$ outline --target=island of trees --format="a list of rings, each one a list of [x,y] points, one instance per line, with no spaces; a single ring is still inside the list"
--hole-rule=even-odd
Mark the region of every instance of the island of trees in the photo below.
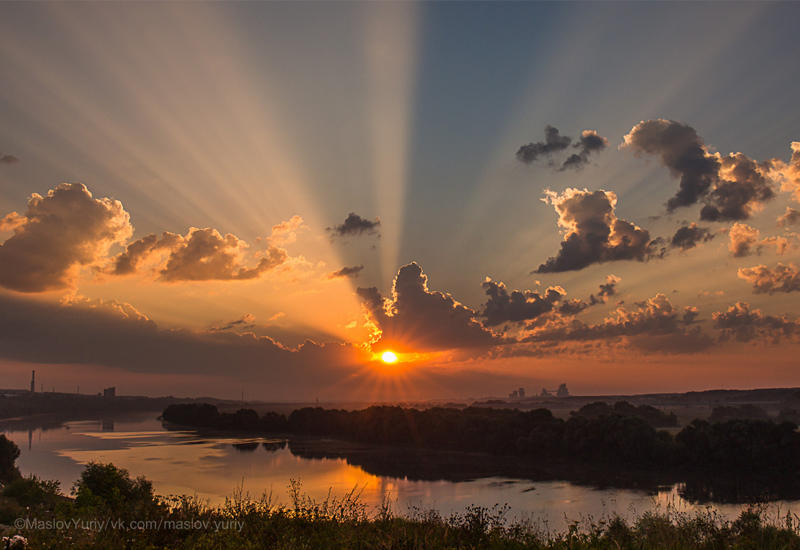
[[[260,416],[254,409],[241,409],[233,413],[220,413],[213,404],[172,404],[161,414],[164,421],[196,428],[229,431],[325,436],[362,443],[519,456],[542,462],[609,464],[642,467],[738,469],[795,475],[800,471],[800,434],[795,423],[786,417],[777,422],[764,418],[730,418],[730,411],[719,410],[717,421],[695,420],[674,435],[663,428],[675,427],[678,419],[648,405],[635,406],[623,401],[612,405],[601,403],[588,404],[572,414],[568,420],[557,419],[549,409],[521,410],[479,407],[415,409],[386,406],[376,406],[354,411],[305,407],[294,411],[288,417],[273,412]]]

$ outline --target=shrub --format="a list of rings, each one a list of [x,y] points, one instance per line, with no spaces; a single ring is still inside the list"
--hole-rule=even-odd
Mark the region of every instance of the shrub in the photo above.
[[[8,482],[19,477],[20,473],[15,464],[16,459],[20,456],[20,449],[15,443],[7,438],[4,434],[0,434],[0,481],[4,482]]]
[[[56,503],[60,494],[60,482],[53,480],[44,480],[32,474],[28,477],[20,477],[8,484],[3,491],[4,496],[15,499],[22,506],[31,508],[38,505],[50,507]]]
[[[118,511],[126,507],[141,506],[148,507],[157,503],[153,490],[152,482],[141,476],[132,480],[127,470],[117,467],[110,463],[106,464],[90,462],[82,472],[80,478],[73,487],[73,492],[76,496],[76,504],[79,508],[84,507],[104,508],[109,510]]]

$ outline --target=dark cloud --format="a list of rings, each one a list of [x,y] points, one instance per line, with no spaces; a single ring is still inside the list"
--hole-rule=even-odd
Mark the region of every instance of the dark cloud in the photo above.
[[[123,244],[131,236],[133,229],[128,215],[120,202],[109,198],[95,199],[82,183],[63,183],[43,197],[35,193],[31,196],[24,216],[13,212],[2,219],[2,228],[14,230],[14,234],[0,245],[0,285],[21,292],[38,292],[69,287],[73,284],[81,266],[94,266],[106,258],[109,249],[114,243]]]
[[[714,188],[707,197],[706,204],[701,210],[700,219],[711,221],[724,220],[744,220],[749,219],[753,211],[759,209],[762,204],[772,199],[776,196],[772,186],[772,182],[768,175],[770,164],[759,164],[741,153],[731,154],[720,159],[721,166],[718,179]]]
[[[560,195],[549,191],[545,201],[554,206],[559,215],[558,225],[567,230],[558,255],[550,258],[534,272],[539,273],[563,272],[583,269],[589,265],[622,260],[647,261],[657,254],[657,242],[650,240],[649,232],[617,217],[614,212],[617,199],[615,193],[602,190],[591,192],[587,190],[568,189]]]
[[[214,375],[229,377],[232,384],[239,384],[275,395],[289,392],[296,397],[309,396],[308,392],[328,388],[360,371],[370,357],[355,345],[334,343],[319,345],[308,341],[294,350],[288,349],[269,338],[226,331],[195,331],[184,329],[165,330],[127,304],[77,298],[58,305],[39,300],[28,300],[0,294],[0,358],[34,363],[99,365],[147,374],[169,374]]]
[[[790,319],[786,316],[778,317],[763,314],[759,309],[751,311],[748,302],[738,302],[725,312],[716,312],[712,314],[715,328],[720,329],[720,341],[727,341],[732,339],[739,342],[748,342],[755,339],[760,339],[777,344],[783,339],[795,341],[800,333],[800,322]]]
[[[392,300],[384,299],[376,288],[358,288],[357,292],[370,320],[380,332],[380,336],[372,344],[373,351],[388,349],[394,350],[418,352],[492,346],[504,343],[505,339],[498,337],[475,320],[476,312],[458,303],[451,296],[427,289],[427,277],[415,262],[400,268],[393,285]]]
[[[795,291],[800,291],[800,270],[792,264],[786,265],[778,262],[777,267],[771,269],[764,265],[760,265],[749,268],[743,268],[738,270],[738,277],[744,280],[753,286],[753,293],[758,294],[762,294],[787,293]]]
[[[711,339],[701,333],[698,327],[689,330],[688,325],[696,323],[697,308],[689,307],[684,308],[682,316],[663,294],[658,294],[653,298],[644,302],[638,302],[638,311],[629,311],[622,307],[616,310],[617,318],[607,318],[601,323],[593,325],[573,319],[567,322],[555,322],[532,332],[524,341],[529,342],[575,342],[603,340],[610,342],[624,339],[627,344],[646,352],[679,353],[691,353],[705,349],[712,345]]]
[[[593,293],[590,297],[589,304],[594,305],[600,303],[605,303],[608,299],[617,294],[617,286],[621,279],[612,274],[606,277],[606,283],[599,285],[600,290],[599,290],[596,298]]]
[[[223,237],[217,230],[209,228],[203,229],[191,228],[186,236],[167,232],[162,233],[160,240],[154,233],[129,244],[124,252],[114,257],[111,267],[105,272],[114,275],[126,275],[140,272],[144,266],[151,265],[159,273],[159,280],[166,282],[224,280],[247,280],[259,278],[263,274],[284,264],[290,258],[284,249],[273,246],[268,247],[254,267],[245,266],[245,256],[249,245],[230,233]]]
[[[698,318],[699,316],[699,308],[692,306],[688,306],[684,308],[684,313],[682,319],[683,324],[688,326],[699,322]]]
[[[19,161],[19,159],[12,155],[7,155],[9,154],[4,155],[0,152],[0,164],[11,164],[15,163]]]
[[[778,217],[775,224],[779,227],[787,227],[795,225],[800,225],[800,211],[787,207],[784,215]]]
[[[255,327],[255,315],[247,314],[240,318],[223,324],[219,326],[212,326],[209,330],[213,332],[237,329],[246,329]]]
[[[683,251],[696,247],[698,243],[704,243],[713,239],[716,235],[707,228],[701,227],[692,222],[689,226],[685,225],[678,229],[671,239],[669,244],[673,248],[678,248]]]
[[[548,124],[545,128],[545,142],[530,143],[519,148],[516,154],[516,158],[521,162],[529,165],[543,156],[548,156],[555,152],[563,151],[568,148],[572,141],[571,137],[565,136],[561,136],[558,129]]]
[[[534,319],[544,314],[554,310],[554,305],[562,299],[565,293],[561,288],[550,287],[543,296],[537,292],[531,291],[522,292],[515,290],[509,294],[503,282],[494,282],[487,278],[482,287],[489,298],[479,314],[485,318],[484,325],[491,327],[510,322],[518,323]]]
[[[666,203],[670,212],[678,207],[696,204],[700,198],[706,194],[716,179],[719,169],[719,160],[708,153],[703,141],[692,127],[678,122],[660,119],[639,122],[624,139],[623,146],[639,152],[660,156],[662,164],[669,169],[673,176],[680,177],[680,191]]]
[[[731,221],[748,219],[755,210],[775,196],[770,174],[775,167],[772,161],[758,163],[741,153],[732,153],[725,157],[710,152],[693,127],[683,123],[660,119],[643,121],[637,125],[625,137],[621,147],[629,148],[638,154],[644,153],[659,156],[662,164],[669,169],[672,175],[680,178],[679,191],[667,201],[667,210],[671,212],[680,207],[684,207],[703,202],[700,219],[710,221]]]
[[[376,217],[374,221],[369,220],[351,212],[347,217],[343,223],[332,227],[326,228],[327,231],[331,232],[333,236],[338,236],[342,237],[349,236],[369,235],[377,233],[377,229],[381,224],[380,219]]]
[[[545,129],[545,141],[527,144],[520,147],[515,155],[518,161],[529,165],[542,157],[549,157],[553,154],[568,149],[572,142],[570,137],[560,135],[559,130],[549,124]],[[585,130],[576,144],[571,145],[579,152],[572,154],[560,165],[549,159],[550,166],[555,169],[561,171],[572,168],[581,170],[589,161],[589,155],[594,152],[600,152],[609,145],[608,140],[591,130]]]
[[[578,142],[572,146],[580,151],[569,156],[562,164],[560,169],[561,171],[572,168],[579,170],[589,163],[589,155],[594,152],[600,152],[609,145],[609,141],[605,138],[599,135],[595,131],[587,130],[582,133]]]
[[[363,264],[351,267],[344,267],[339,270],[331,272],[326,274],[325,278],[329,279],[346,278],[357,278],[364,268]]]

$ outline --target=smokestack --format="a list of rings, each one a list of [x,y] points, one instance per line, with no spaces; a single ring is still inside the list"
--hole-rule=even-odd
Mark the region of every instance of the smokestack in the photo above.
[[[31,393],[35,393],[35,370],[33,370],[32,373],[32,378],[30,387],[30,391]]]

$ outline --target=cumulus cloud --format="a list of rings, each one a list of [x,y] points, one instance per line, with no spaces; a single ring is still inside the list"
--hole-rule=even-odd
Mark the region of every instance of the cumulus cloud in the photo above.
[[[545,202],[554,206],[559,216],[558,224],[567,230],[558,255],[550,258],[536,269],[534,273],[547,273],[580,270],[590,265],[621,260],[645,261],[656,255],[656,243],[650,239],[649,232],[617,217],[614,211],[618,197],[613,192],[601,190],[591,192],[587,190],[567,189],[564,193],[558,194],[551,191],[546,192]]]
[[[749,268],[743,268],[738,270],[738,277],[744,280],[753,286],[753,292],[756,294],[773,294],[777,292],[787,293],[795,291],[800,291],[800,270],[792,264],[786,265],[779,263],[773,270],[764,265],[760,265]]]
[[[110,247],[114,244],[124,244],[133,232],[129,216],[119,201],[107,198],[95,199],[85,186],[79,183],[64,183],[44,196],[34,193],[29,200],[26,212],[21,216],[14,212],[2,218],[3,229],[13,229],[15,234],[0,245],[0,286],[22,292],[38,292],[69,287],[73,284],[81,266],[94,266],[106,258]]]
[[[214,229],[203,229],[191,228],[183,243],[172,251],[165,266],[160,272],[160,278],[165,281],[245,280],[258,278],[262,274],[279,266],[288,260],[288,253],[280,248],[270,246],[254,267],[247,267],[243,265],[246,243],[231,234],[222,235]]]
[[[766,315],[759,309],[751,311],[748,303],[739,301],[725,312],[716,312],[712,314],[714,325],[720,332],[720,341],[727,341],[732,339],[738,342],[748,342],[755,339],[762,339],[777,344],[783,339],[791,341],[796,340],[800,330],[800,322],[790,319],[785,315],[781,317]]]
[[[616,317],[606,318],[602,323],[591,325],[575,319],[567,322],[554,322],[532,332],[524,341],[531,342],[564,342],[604,340],[608,341],[625,340],[627,344],[646,352],[681,353],[690,353],[705,349],[712,345],[711,339],[701,333],[698,326],[692,329],[687,328],[697,322],[697,309],[693,307],[684,307],[683,312],[673,307],[665,295],[657,294],[654,298],[638,303],[638,310],[630,311],[623,307],[616,308]]]
[[[148,235],[127,245],[125,251],[115,256],[106,272],[113,275],[130,275],[140,272],[143,266],[148,264],[163,263],[173,251],[185,243],[185,238],[179,234],[163,232],[160,239],[155,233]]]
[[[549,287],[544,295],[534,291],[520,291],[514,290],[509,293],[502,282],[493,282],[489,277],[481,286],[489,298],[479,314],[485,318],[484,325],[489,327],[496,326],[509,322],[516,323],[532,320],[554,309],[554,305],[560,301],[566,293],[561,287]]]
[[[692,222],[689,226],[685,225],[678,229],[671,239],[669,244],[673,248],[678,248],[683,251],[696,247],[698,243],[704,243],[712,240],[716,235],[707,228],[701,227]]]
[[[519,148],[516,154],[516,158],[521,162],[529,165],[541,157],[550,155],[555,152],[562,151],[568,148],[572,141],[571,137],[565,136],[561,136],[558,129],[548,124],[545,128],[545,142],[530,143]]]
[[[357,278],[364,268],[363,264],[351,267],[344,267],[339,270],[331,272],[325,275],[325,279],[352,278]]]
[[[671,212],[678,208],[704,203],[700,216],[703,221],[734,221],[747,219],[766,202],[775,197],[772,174],[774,170],[774,161],[757,162],[740,153],[732,153],[724,157],[717,153],[711,153],[694,128],[686,124],[674,121],[659,119],[643,121],[637,125],[625,136],[621,147],[631,149],[637,154],[658,155],[662,164],[669,169],[673,176],[680,178],[679,191],[667,201],[667,210]]]
[[[12,231],[21,226],[25,224],[27,220],[25,216],[20,215],[16,212],[12,212],[7,214],[4,218],[0,219],[0,231]]]
[[[229,233],[223,237],[217,230],[209,228],[203,229],[191,228],[186,236],[165,231],[160,238],[152,234],[129,244],[124,252],[114,257],[111,266],[106,272],[115,275],[125,275],[141,272],[143,267],[150,266],[158,272],[159,280],[166,282],[222,280],[246,280],[255,279],[285,263],[289,258],[288,253],[283,249],[271,245],[258,260],[255,266],[249,267],[245,265],[248,244]]]
[[[388,349],[396,351],[432,351],[476,347],[486,347],[504,343],[505,340],[495,335],[475,320],[476,312],[455,301],[450,295],[427,289],[427,277],[415,262],[402,267],[394,281],[391,300],[383,298],[376,288],[358,288],[357,293],[361,300],[369,319],[381,333],[372,343],[373,352]]]
[[[792,156],[788,164],[778,159],[773,160],[774,171],[781,180],[781,190],[792,193],[796,201],[800,202],[800,142],[791,142]]]
[[[760,231],[745,224],[737,223],[729,229],[730,242],[729,247],[730,252],[733,257],[744,257],[753,254],[759,254],[763,248],[770,247],[774,248],[776,254],[782,255],[793,245],[786,237],[774,236],[760,240]]]
[[[381,223],[379,218],[376,217],[374,221],[363,218],[352,211],[347,217],[344,222],[331,228],[331,227],[326,228],[327,231],[331,232],[333,236],[345,237],[346,236],[355,236],[376,234]]]
[[[568,149],[572,142],[572,137],[562,136],[557,128],[549,125],[545,127],[545,141],[527,144],[520,147],[516,154],[516,158],[521,162],[529,165],[543,157],[549,157],[555,153]],[[551,158],[548,165],[557,170],[562,171],[570,168],[581,169],[589,162],[589,155],[594,152],[600,152],[609,145],[608,140],[591,130],[585,130],[577,142],[571,146],[579,151],[570,155],[560,164],[555,163]]]
[[[796,225],[800,225],[800,211],[787,207],[784,215],[780,216],[776,219],[776,226],[781,227],[786,227]]]
[[[742,257],[750,255],[754,250],[758,242],[760,234],[758,230],[745,224],[736,223],[730,228],[729,233],[730,241],[729,248],[730,252],[733,257]]]
[[[12,155],[8,154],[4,154],[0,153],[0,164],[11,164],[15,163],[19,161],[19,159]]]
[[[303,220],[299,215],[295,215],[287,221],[284,221],[272,227],[271,234],[267,239],[270,244],[276,246],[281,246],[295,242],[297,239],[297,233],[308,228],[304,224]]]
[[[609,141],[604,137],[591,130],[585,130],[582,134],[578,141],[573,147],[579,149],[579,151],[570,155],[562,164],[560,170],[565,170],[570,168],[581,169],[589,163],[589,155],[593,152],[599,152],[609,146]]]
[[[605,302],[613,296],[617,295],[617,285],[622,279],[612,274],[606,277],[606,283],[599,286],[600,290],[599,290],[596,298],[593,293],[590,297],[589,303],[592,305]]]

